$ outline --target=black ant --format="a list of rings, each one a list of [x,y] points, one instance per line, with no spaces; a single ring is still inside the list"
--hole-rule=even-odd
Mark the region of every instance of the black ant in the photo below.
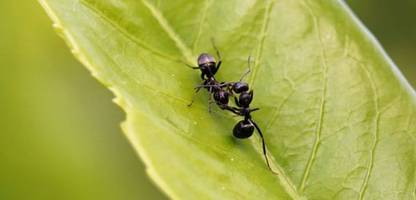
[[[216,80],[214,76],[220,68],[222,62],[221,55],[218,49],[215,44],[213,38],[211,41],[213,46],[216,51],[218,58],[218,63],[216,62],[214,57],[208,53],[204,53],[200,54],[197,60],[198,67],[188,66],[193,69],[198,69],[202,72],[200,76],[203,82],[195,88],[196,90],[191,102],[188,106],[192,105],[194,101],[195,95],[199,92],[201,88],[206,88],[210,94],[209,99],[209,110],[211,113],[212,95],[216,103],[220,108],[224,108],[228,103],[230,94],[233,94],[229,91],[227,91],[229,84],[225,83],[221,83]]]
[[[270,165],[267,155],[265,140],[261,130],[254,120],[252,118],[251,113],[260,109],[258,108],[250,108],[250,104],[253,98],[253,89],[248,92],[248,86],[247,90],[243,90],[239,96],[239,98],[235,97],[235,102],[238,107],[230,107],[228,110],[240,116],[244,116],[244,119],[240,121],[234,126],[233,131],[233,135],[237,138],[242,139],[249,138],[253,133],[255,128],[262,140],[262,148],[265,159],[268,167],[274,174],[279,174],[273,170]]]
[[[198,58],[197,61],[198,67],[191,66],[187,65],[193,69],[197,69],[201,70],[201,79],[204,80],[212,78],[214,78],[214,76],[219,69],[222,63],[221,56],[218,49],[214,46],[214,47],[216,50],[218,58],[218,63],[216,63],[215,58],[211,55],[207,53],[201,53]]]
[[[214,48],[216,52],[218,59],[218,63],[216,62],[214,57],[211,55],[207,53],[201,53],[197,59],[197,62],[198,66],[192,66],[186,63],[185,64],[189,67],[193,69],[197,69],[201,70],[201,79],[203,80],[207,80],[212,78],[215,79],[214,76],[219,69],[221,65],[222,61],[221,55],[217,47],[216,47],[214,39],[212,37],[211,41],[212,45]]]
[[[279,174],[271,168],[267,155],[267,152],[264,137],[260,128],[254,121],[251,116],[251,112],[259,110],[259,108],[250,108],[250,103],[252,102],[254,93],[253,94],[253,90],[249,90],[249,85],[245,82],[243,82],[243,78],[250,73],[250,56],[248,59],[248,71],[242,76],[238,82],[231,83],[231,87],[232,91],[239,95],[239,97],[234,96],[235,103],[238,107],[232,107],[227,105],[225,109],[230,111],[240,116],[244,116],[244,119],[240,121],[234,126],[233,131],[233,135],[237,138],[242,139],[249,138],[253,133],[255,128],[262,140],[262,148],[265,159],[268,167],[274,174]]]
[[[258,125],[251,119],[251,113],[260,109],[256,108],[251,109],[249,106],[253,98],[253,90],[249,90],[249,85],[245,82],[242,81],[244,77],[250,73],[250,56],[248,59],[248,71],[244,74],[242,76],[238,82],[218,82],[214,76],[220,67],[222,62],[220,53],[212,40],[213,46],[217,53],[219,59],[218,63],[215,62],[215,58],[211,55],[203,52],[197,59],[198,67],[188,66],[194,69],[201,69],[201,74],[202,84],[195,87],[196,90],[191,102],[188,106],[191,106],[194,101],[195,95],[199,92],[201,88],[206,88],[210,94],[209,99],[209,111],[211,111],[212,96],[218,106],[222,109],[227,110],[245,118],[238,122],[233,129],[233,134],[236,138],[243,139],[250,137],[256,128],[262,141],[263,154],[265,158],[268,167],[274,174],[278,174],[271,167],[268,159],[264,137]],[[228,104],[230,96],[234,96],[236,107],[229,106]],[[239,94],[239,98],[235,97],[233,93]]]

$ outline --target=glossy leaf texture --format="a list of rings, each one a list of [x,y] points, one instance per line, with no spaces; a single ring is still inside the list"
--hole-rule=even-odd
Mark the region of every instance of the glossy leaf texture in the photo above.
[[[68,43],[76,57],[102,82],[116,94],[115,102],[127,113],[127,120],[122,126],[128,138],[147,165],[149,174],[168,195],[175,199],[401,199],[416,199],[416,95],[380,46],[353,15],[342,1],[330,0],[197,0],[156,1],[148,0],[42,0],[42,4],[54,22],[54,26]],[[247,79],[255,94],[252,106],[262,108],[252,115],[264,132],[272,165],[279,175],[273,175],[267,168],[262,155],[260,139],[256,136],[246,140],[233,139],[231,131],[238,118],[216,108],[212,113],[208,113],[207,92],[201,92],[192,107],[187,107],[194,93],[193,87],[200,83],[199,72],[186,67],[182,62],[195,65],[198,53],[207,52],[216,55],[209,38],[214,38],[222,54],[223,62],[217,79],[227,81],[238,80],[247,68],[247,57],[253,56],[252,71]]]

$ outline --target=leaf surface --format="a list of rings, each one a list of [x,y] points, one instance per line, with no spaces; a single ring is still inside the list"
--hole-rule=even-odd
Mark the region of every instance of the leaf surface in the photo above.
[[[127,119],[123,126],[126,135],[147,165],[149,174],[170,197],[179,199],[416,199],[416,95],[378,44],[341,1],[331,0],[232,0],[178,1],[124,0],[42,0],[42,4],[54,22],[54,27],[63,35],[77,58],[102,82],[116,94],[116,102],[127,112]],[[227,81],[238,80],[247,68],[247,56],[252,55],[254,59],[248,81],[255,94],[252,106],[262,108],[252,116],[264,132],[273,168],[280,172],[277,177],[268,171],[261,152],[261,144],[258,136],[247,140],[237,140],[232,137],[231,130],[238,119],[216,108],[209,114],[207,107],[207,93],[201,92],[191,108],[186,107],[194,94],[193,87],[200,83],[199,72],[190,70],[182,62],[194,64],[199,52],[215,53],[210,43],[210,37],[214,37],[223,57],[223,63],[217,79]]]

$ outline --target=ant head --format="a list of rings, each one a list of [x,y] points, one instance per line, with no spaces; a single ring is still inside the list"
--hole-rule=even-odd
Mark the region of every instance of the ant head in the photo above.
[[[203,54],[200,54],[197,60],[198,66],[201,67],[208,65],[214,65],[215,67],[216,62],[214,57],[212,55],[205,53],[201,53]]]
[[[238,101],[241,107],[249,107],[250,104],[253,98],[253,93],[252,89],[249,93],[245,92],[241,93],[239,97],[239,100]]]
[[[214,99],[218,105],[227,105],[229,101],[229,93],[223,90],[218,90],[220,91],[216,91],[213,96],[214,98]]]
[[[232,87],[232,88],[234,92],[239,94],[240,93],[245,92],[249,90],[249,85],[245,82],[240,81],[235,83],[234,83]]]
[[[254,125],[247,120],[242,120],[235,125],[233,129],[233,135],[237,138],[242,139],[250,137],[253,134],[254,130]]]

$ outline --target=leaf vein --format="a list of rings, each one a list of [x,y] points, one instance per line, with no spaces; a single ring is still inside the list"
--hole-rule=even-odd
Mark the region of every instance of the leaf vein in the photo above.
[[[291,96],[295,93],[295,91],[294,89],[285,97],[280,105],[274,109],[270,122],[266,125],[266,130],[271,128],[273,124],[278,120],[276,119],[279,119],[281,112],[281,111],[283,107],[288,101]]]
[[[366,191],[368,187],[370,177],[374,168],[374,162],[375,152],[379,142],[379,123],[381,115],[382,112],[380,111],[378,97],[379,99],[379,96],[377,88],[369,70],[358,60],[350,55],[350,58],[354,59],[357,63],[360,68],[364,71],[367,77],[370,84],[371,89],[373,93],[373,100],[375,113],[374,120],[374,141],[370,148],[370,159],[367,166],[367,171],[361,185],[358,199],[361,200],[363,199]],[[394,100],[390,105],[386,106],[386,110],[387,109],[392,105],[394,104]]]
[[[416,200],[416,183],[415,181],[414,188],[412,194],[414,200]]]
[[[138,46],[139,46],[160,57],[168,60],[178,62],[178,59],[159,51],[152,48],[136,37],[134,36],[122,27],[116,23],[107,16],[101,11],[89,3],[84,0],[79,0],[80,3],[97,15],[109,24],[115,28],[121,33]]]
[[[301,193],[305,191],[306,183],[309,177],[311,169],[316,159],[317,153],[321,140],[321,136],[323,125],[325,109],[326,102],[325,97],[326,99],[327,87],[327,69],[328,71],[327,61],[324,43],[321,34],[321,30],[320,30],[318,18],[305,0],[303,0],[304,5],[312,17],[314,25],[316,29],[318,40],[320,44],[320,49],[321,49],[320,53],[322,73],[322,86],[321,101],[319,111],[318,121],[317,126],[315,132],[315,139],[310,156],[309,157],[305,168],[300,186]]]
[[[153,87],[149,85],[137,80],[130,76],[130,73],[126,72],[122,67],[118,67],[120,76],[124,77],[129,81],[145,89],[163,96],[168,97],[168,99],[173,99],[184,104],[184,105],[188,105],[189,101],[182,97],[173,95],[165,92],[159,89]],[[109,52],[104,51],[105,47],[101,46],[99,46],[102,51],[103,55],[105,55],[111,63],[116,66],[120,66],[119,65],[108,53]],[[228,116],[220,112],[212,111],[215,113],[224,116]],[[195,105],[194,106],[200,109],[204,109],[203,106],[199,106]],[[88,62],[83,63],[87,66],[93,66]],[[123,34],[127,39],[128,37],[127,36]],[[97,78],[101,80],[101,78],[97,77]],[[111,85],[107,86],[111,88]],[[105,21],[107,20],[102,19]],[[91,71],[93,72],[92,68]]]
[[[268,155],[272,162],[270,163],[273,168],[277,168],[276,172],[279,174],[277,175],[281,184],[292,199],[297,200],[307,200],[307,198],[299,193],[294,185],[291,180],[289,176],[285,173],[284,169],[280,166],[273,155]],[[258,149],[259,154],[263,154],[264,153],[259,150]]]
[[[212,4],[213,0],[206,0],[206,2],[202,13],[200,18],[198,30],[197,35],[194,41],[193,42],[192,46],[192,50],[195,51],[197,45],[200,39],[202,32],[202,28],[205,23],[204,23],[206,19],[206,16],[210,7]]]
[[[180,37],[174,30],[166,19],[160,11],[155,8],[152,4],[145,0],[141,0],[145,6],[156,20],[164,31],[165,31],[172,41],[174,41],[178,49],[181,51],[182,55],[187,62],[192,63],[193,61],[193,57],[194,57],[191,51],[185,44]]]
[[[259,67],[259,63],[262,58],[263,50],[264,43],[267,35],[268,27],[270,19],[270,14],[271,16],[273,6],[275,2],[275,0],[269,0],[267,6],[266,4],[265,12],[264,16],[261,30],[259,35],[260,39],[260,41],[257,47],[257,49],[254,64],[251,77],[250,82],[249,84],[253,86],[255,80],[258,72]]]

